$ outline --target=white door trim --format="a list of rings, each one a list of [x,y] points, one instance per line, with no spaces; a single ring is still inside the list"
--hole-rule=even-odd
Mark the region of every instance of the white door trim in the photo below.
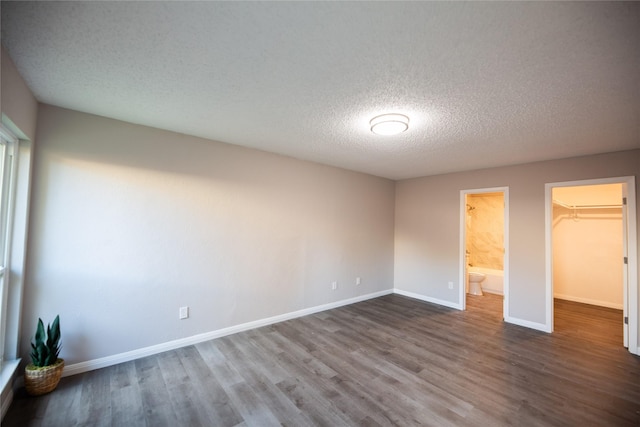
[[[553,315],[554,311],[553,300],[553,281],[552,242],[552,220],[553,216],[552,191],[553,187],[565,187],[591,185],[612,184],[620,183],[625,185],[627,200],[627,224],[626,231],[628,264],[627,265],[627,293],[628,311],[628,349],[632,354],[640,355],[640,349],[638,345],[638,291],[638,280],[636,211],[635,176],[630,176],[550,183],[545,184],[545,239],[546,285],[545,289],[546,295],[546,332],[553,332]]]
[[[504,295],[503,306],[503,319],[509,317],[509,186],[498,187],[475,189],[460,190],[460,218],[459,265],[459,306],[461,310],[466,310],[466,278],[465,274],[466,224],[466,196],[469,194],[476,194],[502,192],[504,199],[504,237],[503,282],[503,291]]]

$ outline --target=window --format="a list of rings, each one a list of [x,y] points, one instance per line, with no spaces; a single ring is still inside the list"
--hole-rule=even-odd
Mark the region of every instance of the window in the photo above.
[[[0,362],[4,363],[6,358],[7,317],[9,296],[10,264],[11,233],[13,220],[14,206],[15,180],[17,161],[17,153],[18,139],[4,127],[0,127],[0,298]]]

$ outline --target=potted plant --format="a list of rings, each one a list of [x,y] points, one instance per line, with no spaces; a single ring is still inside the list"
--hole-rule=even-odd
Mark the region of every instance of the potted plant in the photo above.
[[[26,366],[24,375],[25,387],[28,393],[35,396],[44,394],[54,390],[57,386],[60,380],[64,366],[64,360],[58,357],[60,350],[60,323],[58,314],[51,325],[47,325],[46,335],[42,319],[39,319],[35,337],[35,341],[31,343],[31,363]]]

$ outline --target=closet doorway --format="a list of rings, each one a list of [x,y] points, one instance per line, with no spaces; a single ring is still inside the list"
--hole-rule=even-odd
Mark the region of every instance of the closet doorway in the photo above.
[[[632,177],[547,184],[547,269],[548,323],[553,331],[555,304],[572,305],[585,313],[594,310],[609,311],[613,314],[619,310],[619,321],[622,338],[620,344],[633,353],[637,353],[637,271],[635,251],[635,197]]]

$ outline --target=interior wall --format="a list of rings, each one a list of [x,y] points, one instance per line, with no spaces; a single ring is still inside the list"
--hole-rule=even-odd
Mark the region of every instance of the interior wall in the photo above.
[[[622,215],[619,209],[598,215],[592,212],[580,214],[580,219],[575,220],[562,208],[554,208],[553,247],[553,273],[554,297],[558,298],[621,309],[623,300],[622,289],[623,280],[622,275]]]
[[[350,298],[393,289],[394,182],[388,180],[272,154],[43,105],[39,108],[38,145],[35,155],[27,282],[24,312],[23,353],[27,353],[30,334],[38,317],[51,320],[60,313],[63,336],[62,356],[70,364],[104,357]],[[180,306],[190,306],[190,319],[178,320]],[[332,281],[338,281],[338,290],[331,290]]]
[[[452,304],[458,303],[460,280],[459,272],[460,258],[460,191],[480,188],[509,187],[509,253],[507,257],[509,281],[509,312],[504,314],[512,321],[534,327],[544,327],[546,318],[545,253],[545,183],[627,176],[637,176],[640,172],[640,150],[629,151],[546,161],[514,166],[448,174],[400,181],[396,186],[396,222],[394,275],[396,288],[406,292],[422,295],[430,299]],[[454,282],[453,289],[448,289],[448,281]]]
[[[3,46],[0,46],[0,107],[5,125],[8,118],[13,125],[10,130],[18,134],[20,138],[32,141],[35,139],[36,131],[38,102],[18,72],[16,67]]]

